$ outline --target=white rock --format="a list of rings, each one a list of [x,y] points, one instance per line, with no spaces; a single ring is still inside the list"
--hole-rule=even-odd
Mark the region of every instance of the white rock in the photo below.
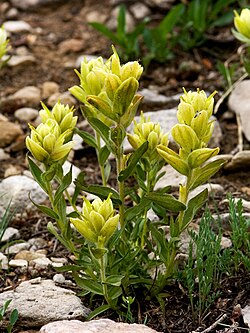
[[[75,151],[83,149],[83,144],[82,146],[83,140],[78,134],[74,134],[73,137],[74,147],[73,145],[73,150],[75,150]]]
[[[8,299],[13,299],[8,309],[9,314],[13,309],[17,308],[19,313],[19,317],[22,318],[22,324],[28,327],[38,327],[54,321],[68,319],[78,319],[82,320],[90,312],[81,302],[80,298],[77,297],[73,291],[56,286],[52,280],[44,280],[36,279],[23,282],[13,291],[8,291],[0,293],[0,304],[2,304]]]
[[[27,250],[30,248],[30,244],[27,242],[21,242],[23,243],[18,243],[14,244],[9,247],[6,248],[5,251],[6,254],[16,254],[20,252],[20,251]]]
[[[23,134],[23,132],[20,126],[20,125],[8,121],[6,122],[0,122],[0,148],[2,148],[6,147],[12,143],[17,139],[17,137]]]
[[[130,10],[136,19],[141,20],[142,20],[146,17],[151,13],[149,8],[144,4],[142,3],[136,2],[130,6]]]
[[[33,120],[38,116],[39,112],[39,111],[33,108],[29,108],[23,107],[25,108],[21,108],[15,111],[14,115],[17,119],[22,121],[29,122]]]
[[[224,249],[232,247],[232,243],[231,239],[230,239],[226,237],[222,236],[221,243],[220,242],[221,249]]]
[[[7,11],[6,16],[6,18],[9,19],[13,19],[17,18],[19,13],[17,9],[15,8],[11,8]]]
[[[66,161],[63,166],[63,169],[64,175],[69,172],[71,165],[72,165],[72,182],[70,186],[68,187],[68,191],[70,195],[73,195],[75,187],[74,183],[73,183],[74,181],[77,177],[81,171],[82,170],[77,167],[71,164],[69,161]]]
[[[41,270],[45,269],[52,264],[51,260],[49,258],[45,257],[40,257],[42,258],[38,258],[31,261],[31,265],[32,263],[35,267],[35,269]]]
[[[26,210],[34,209],[35,207],[30,200],[28,196],[30,192],[32,200],[39,204],[43,203],[47,197],[45,193],[36,182],[32,179],[28,177],[21,175],[11,176],[3,180],[0,184],[0,195],[1,199],[0,203],[0,207],[3,211],[7,207],[10,200],[11,200],[11,206],[17,211],[15,212]]]
[[[44,326],[40,329],[40,333],[100,333],[156,333],[158,332],[144,325],[140,324],[117,323],[109,319],[100,319],[98,320],[94,320],[87,322],[83,322],[76,320],[66,321],[66,320],[58,322],[50,323]]]
[[[45,239],[41,238],[32,238],[28,240],[28,243],[32,245],[31,248],[34,252],[35,251],[39,249],[42,249],[47,246],[47,241]]]
[[[53,107],[58,101],[59,99],[62,104],[68,104],[70,107],[75,105],[77,102],[77,100],[73,97],[69,91],[67,91],[63,93],[55,93],[49,97],[47,102],[48,106]]]
[[[229,97],[228,104],[230,109],[240,116],[242,129],[248,141],[250,141],[250,115],[249,111],[250,97],[249,93],[250,87],[250,80],[245,80],[238,83],[237,84]]]
[[[78,57],[75,64],[75,67],[78,68],[81,66],[82,60],[83,62],[85,58],[87,62],[88,62],[92,60],[96,60],[98,57],[99,56],[91,55],[82,55]],[[108,60],[104,58],[104,60],[103,58],[104,62]]]
[[[248,306],[245,306],[242,310],[243,319],[245,324],[248,325],[249,329],[250,327],[250,305],[246,305]]]
[[[148,105],[163,105],[167,103],[168,103],[170,98],[155,91],[145,88],[140,91],[139,92],[140,95],[144,96],[143,101],[142,99],[143,103],[144,103]],[[179,96],[181,96],[180,94]]]
[[[161,172],[165,172],[165,175],[161,178],[160,178],[155,187],[155,190],[162,188],[166,186],[179,187],[179,185],[184,183],[186,179],[186,177],[178,172],[171,166],[167,164],[161,169]]]
[[[14,259],[22,259],[27,261],[28,262],[29,262],[36,259],[41,258],[47,257],[45,256],[47,255],[40,253],[35,252],[28,250],[23,250],[19,252],[15,255]]]
[[[54,94],[59,92],[59,86],[56,82],[52,81],[47,81],[43,83],[42,88],[42,98],[46,99],[47,98]]]
[[[12,259],[11,261],[10,259],[9,266],[14,267],[26,267],[28,266],[28,262],[26,260],[20,259]]]
[[[13,239],[15,239],[20,238],[20,234],[18,229],[12,227],[8,227],[5,231],[1,240],[3,242],[7,242]]]
[[[53,277],[53,281],[56,283],[62,284],[65,283],[65,276],[64,278],[63,274],[55,274]]]
[[[14,101],[20,100],[24,103],[26,107],[29,106],[38,105],[40,102],[41,98],[41,94],[40,89],[34,86],[27,86],[19,90],[13,95],[12,94],[12,99],[16,100]]]
[[[225,164],[224,168],[228,170],[235,170],[239,169],[246,168],[248,169],[250,165],[250,150],[244,150],[237,153],[237,154],[233,156],[231,160],[226,164]]]
[[[0,254],[0,269],[7,270],[9,268],[8,263],[8,259],[6,255],[4,255],[1,251]]]
[[[11,57],[7,64],[9,67],[26,66],[30,64],[34,64],[36,62],[36,58],[32,55],[15,55]]]
[[[30,32],[32,28],[31,27],[27,22],[23,21],[5,21],[4,23],[4,27],[7,32],[12,33],[26,32]]]

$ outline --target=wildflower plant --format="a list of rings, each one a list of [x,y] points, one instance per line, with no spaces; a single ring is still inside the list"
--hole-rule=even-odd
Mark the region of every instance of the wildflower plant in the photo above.
[[[202,206],[207,198],[207,191],[205,190],[192,199],[188,199],[189,193],[219,170],[224,161],[220,159],[211,163],[210,158],[218,154],[219,148],[209,149],[207,145],[213,130],[213,122],[210,118],[213,110],[213,94],[207,97],[203,91],[191,92],[184,91],[177,113],[179,123],[173,127],[171,134],[180,148],[178,154],[168,147],[168,135],[162,131],[159,124],[154,124],[142,114],[139,122],[134,122],[134,134],[127,134],[127,128],[132,123],[142,98],[137,92],[143,68],[136,60],[122,65],[114,47],[113,54],[106,62],[100,56],[97,60],[83,61],[80,72],[76,72],[80,80],[80,85],[70,88],[71,93],[83,103],[81,111],[95,132],[95,136],[75,128],[77,118],[73,115],[74,109],[57,103],[50,112],[44,104],[40,114],[42,122],[36,129],[30,125],[31,134],[26,140],[27,146],[33,156],[28,158],[31,171],[37,181],[48,195],[51,202],[51,207],[36,205],[57,223],[49,222],[48,229],[75,255],[75,264],[61,268],[62,271],[71,271],[76,281],[84,290],[83,294],[90,293],[103,296],[106,302],[91,313],[90,318],[110,308],[120,312],[120,297],[136,297],[138,288],[143,289],[144,297],[157,296],[175,274],[176,258],[181,233],[188,227],[198,209]],[[75,190],[72,196],[67,190],[72,180],[72,170],[63,176],[62,166],[73,146],[72,136],[74,132],[78,134],[96,150],[102,173],[102,185],[87,184],[82,172],[75,182]],[[179,200],[169,193],[169,186],[156,191],[155,184],[162,175],[161,169],[165,161],[186,177],[186,182],[180,185]],[[116,161],[117,187],[113,188],[109,185],[107,172],[108,158],[111,152]],[[151,278],[149,270],[163,264],[166,271]],[[156,224],[149,219],[148,211],[152,208],[162,219]],[[124,140],[126,136],[134,149],[132,153],[124,154]],[[161,226],[170,224],[170,239],[167,238]],[[126,182],[132,175],[136,181],[137,185],[130,187]],[[94,194],[98,197],[92,202],[85,197],[86,193]],[[83,206],[81,210],[76,205],[83,193]],[[73,206],[73,212],[67,213],[67,204]],[[153,257],[148,255],[153,252]]]
[[[7,63],[10,57],[8,57],[4,59],[4,57],[6,54],[8,50],[9,40],[7,37],[7,34],[5,28],[4,30],[4,26],[1,26],[0,29],[0,69]]]

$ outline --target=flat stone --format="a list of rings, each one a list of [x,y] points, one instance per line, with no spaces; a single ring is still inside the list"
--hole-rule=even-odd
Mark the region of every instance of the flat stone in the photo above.
[[[29,32],[30,32],[32,28],[31,27],[27,22],[23,21],[5,21],[4,23],[4,27],[7,32],[12,33]]]
[[[32,55],[15,55],[11,57],[7,64],[10,67],[24,66],[28,66],[28,65],[36,63],[36,58]]]
[[[135,18],[138,20],[142,20],[146,17],[150,15],[151,11],[150,10],[145,4],[138,2],[136,2],[130,6],[130,10]]]
[[[212,218],[216,221],[218,221],[220,222],[223,229],[223,230],[227,231],[231,231],[230,220],[231,218],[230,213],[223,213],[218,216],[217,214],[212,214]],[[250,219],[250,213],[243,213],[243,217],[247,219]]]
[[[35,119],[36,119],[39,114],[39,111],[37,109],[24,107],[25,108],[21,108],[15,111],[14,115],[18,120],[26,122],[29,122]]]
[[[23,132],[21,128],[18,124],[14,124],[14,123],[7,121],[9,122],[0,122],[0,148],[2,148],[6,147],[15,141],[17,137],[23,134]]]
[[[67,91],[63,93],[55,93],[49,97],[47,102],[48,106],[53,107],[58,101],[59,99],[62,104],[67,104],[71,107],[75,105],[77,102],[77,100],[72,96],[70,92]]]
[[[249,326],[247,327],[250,327],[250,305],[245,306],[242,310],[242,314],[243,318],[245,324]]]
[[[20,234],[18,229],[11,227],[7,227],[5,231],[1,240],[1,242],[7,242],[11,240],[20,238]]]
[[[10,246],[5,249],[5,253],[8,254],[16,254],[20,252],[20,251],[27,250],[30,248],[30,244],[27,242],[23,242],[21,243],[17,243]],[[20,260],[22,260],[21,258]]]
[[[49,266],[53,264],[52,263],[50,259],[44,256],[43,257],[37,258],[33,260],[32,260],[31,264],[34,265],[35,269],[41,270],[45,269]]]
[[[103,333],[156,333],[158,332],[144,325],[140,324],[117,323],[109,319],[100,319],[98,320],[94,320],[87,322],[81,322],[77,320],[66,321],[66,320],[58,322],[50,323],[40,329],[40,333],[62,333],[60,332],[67,333]]]
[[[61,284],[65,283],[65,276],[64,278],[63,274],[55,274],[53,277],[53,281],[56,283]]]
[[[223,167],[227,170],[233,170],[244,169],[248,169],[250,165],[250,150],[244,150],[237,153],[237,154],[232,157],[231,161],[230,161]]]
[[[170,98],[155,91],[145,88],[139,91],[140,96],[141,95],[144,96],[142,102],[150,106],[151,105],[163,105],[169,102]],[[182,94],[178,95],[181,96],[181,95]]]
[[[26,267],[28,266],[28,262],[26,260],[20,259],[13,259],[9,261],[9,266],[14,267]]]
[[[23,282],[13,291],[8,291],[0,293],[0,304],[3,304],[6,300],[11,299],[12,301],[9,306],[7,313],[8,315],[13,309],[17,308],[19,313],[19,318],[22,318],[22,324],[27,327],[38,327],[54,321],[69,319],[76,319],[83,320],[88,315],[89,311],[81,302],[80,298],[77,297],[73,291],[56,286],[52,280],[47,280],[36,279]],[[67,332],[63,330],[62,332]]]
[[[0,161],[8,160],[10,157],[10,155],[5,152],[1,147],[0,150]]]
[[[189,200],[196,196],[197,195],[204,190],[207,189],[209,194],[212,193],[222,193],[224,192],[224,188],[219,184],[207,183],[209,184],[204,184],[199,186],[192,191],[190,193],[188,197]]]
[[[32,179],[28,177],[21,175],[11,176],[3,180],[0,184],[0,195],[1,199],[0,204],[0,213],[1,209],[5,210],[11,199],[11,208],[17,212],[28,210],[35,209],[35,207],[30,200],[28,196],[30,192],[32,198],[36,203],[41,204],[46,200],[47,196],[37,183]]]
[[[228,104],[230,109],[240,116],[242,129],[248,141],[250,141],[250,112],[249,114],[250,97],[249,93],[250,87],[250,80],[243,80],[236,85],[229,97]]]
[[[84,41],[80,39],[69,39],[61,42],[58,47],[61,54],[65,54],[71,52],[78,52],[82,50],[83,50],[84,46]]]
[[[171,165],[167,164],[161,169],[161,172],[165,172],[165,175],[159,179],[155,186],[155,190],[157,190],[166,186],[170,186],[176,188],[178,188],[180,184],[182,184],[185,182],[186,178],[187,177],[183,175],[176,171]]]
[[[27,250],[23,250],[21,251],[15,255],[14,259],[22,259],[27,261],[28,262],[29,262],[36,259],[41,258],[45,258],[46,256],[47,255],[43,254]]]

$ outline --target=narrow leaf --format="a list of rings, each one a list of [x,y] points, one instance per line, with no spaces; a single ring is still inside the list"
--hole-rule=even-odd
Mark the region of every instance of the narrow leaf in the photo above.
[[[102,305],[97,308],[89,314],[86,320],[91,320],[95,317],[108,310],[109,308],[110,310],[110,306],[106,304]]]
[[[174,212],[177,212],[185,210],[186,206],[181,202],[174,198],[172,195],[159,193],[155,192],[151,192],[147,194],[146,195],[145,197],[155,203],[163,207],[167,210]]]
[[[35,203],[31,198],[30,193],[28,194],[29,198],[34,205],[40,210],[47,215],[53,219],[58,220],[59,218],[59,217],[56,213],[55,211],[50,208],[46,206]]]
[[[46,184],[42,178],[42,173],[43,173],[39,167],[34,163],[32,159],[28,156],[28,161],[30,170],[34,178],[41,188],[47,193],[47,191]]]
[[[110,151],[106,145],[104,146],[100,149],[99,156],[99,161],[100,165],[102,165],[103,166],[107,160],[110,154]]]
[[[72,164],[69,171],[64,177],[63,176],[62,182],[56,191],[54,198],[54,205],[58,205],[57,204],[64,191],[68,188],[72,181]]]
[[[121,282],[124,277],[123,275],[111,275],[107,277],[105,281],[105,283],[113,286],[119,287],[121,284]]]
[[[80,278],[79,275],[73,272],[72,274],[78,286],[89,291],[90,292],[95,293],[93,294],[103,295],[103,291],[100,283],[97,282],[90,279]]]
[[[127,222],[132,220],[137,217],[141,215],[141,213],[146,211],[147,210],[148,210],[151,205],[151,201],[144,198],[143,198],[140,203],[131,208],[127,209],[124,215],[125,221]]]
[[[90,134],[85,131],[82,131],[77,128],[76,129],[75,127],[74,132],[77,134],[90,146],[96,148],[97,148],[97,146],[95,138]]]
[[[128,162],[128,166],[125,170],[121,171],[118,177],[119,182],[120,181],[123,181],[127,179],[133,172],[138,162],[144,153],[147,151],[148,147],[148,142],[146,141],[132,154]]]

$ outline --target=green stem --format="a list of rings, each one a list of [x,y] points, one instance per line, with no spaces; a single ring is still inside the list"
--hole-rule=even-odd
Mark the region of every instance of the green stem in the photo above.
[[[100,162],[100,156],[101,144],[101,140],[100,136],[96,131],[95,134],[97,146],[96,151],[97,156],[100,169],[101,173],[102,181],[103,186],[107,186],[107,183],[105,175],[105,171],[104,164],[103,166]]]
[[[125,192],[124,181],[119,181],[118,179],[118,188],[121,201],[121,203],[119,207],[120,221],[121,228],[123,228],[125,224],[124,217],[125,209],[124,204],[125,196]],[[118,148],[117,155],[117,180],[120,173],[120,172],[124,170],[123,149],[123,148],[122,146]]]
[[[103,294],[106,301],[110,307],[112,307],[110,303],[109,297],[108,294],[108,290],[106,282],[106,276],[104,260],[104,256],[102,256],[100,260],[99,258],[100,270],[101,282],[103,290]]]

